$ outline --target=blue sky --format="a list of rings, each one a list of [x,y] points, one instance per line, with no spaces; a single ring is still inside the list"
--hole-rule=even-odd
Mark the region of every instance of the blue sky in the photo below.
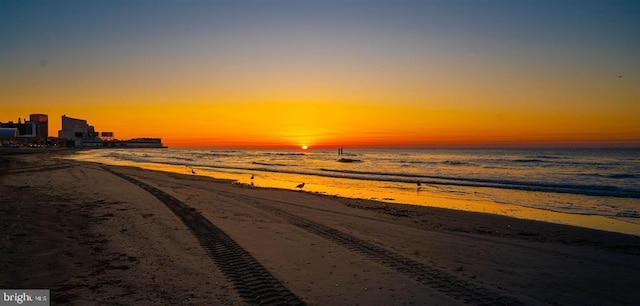
[[[344,52],[384,52],[399,54],[407,52],[450,51],[455,48],[477,54],[520,55],[525,59],[554,55],[567,60],[577,57],[614,62],[635,60],[640,48],[640,4],[636,1],[341,1],[69,1],[5,1],[0,2],[0,17],[3,64],[17,56],[100,56],[109,52],[148,52],[148,48],[178,49],[181,42],[192,48],[200,47],[214,55],[220,50],[265,50],[277,43],[292,47],[332,47]]]

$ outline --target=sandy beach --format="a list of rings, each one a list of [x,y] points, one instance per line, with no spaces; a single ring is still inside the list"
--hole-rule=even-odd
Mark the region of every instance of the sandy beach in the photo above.
[[[307,192],[261,188],[193,175],[185,175],[59,159],[60,153],[48,153],[0,155],[0,225],[0,288],[50,288],[54,304],[186,305],[191,304],[240,305],[256,303],[326,305],[447,305],[470,304],[537,305],[615,305],[636,304],[640,299],[637,283],[640,273],[640,237],[494,215],[326,196]]]

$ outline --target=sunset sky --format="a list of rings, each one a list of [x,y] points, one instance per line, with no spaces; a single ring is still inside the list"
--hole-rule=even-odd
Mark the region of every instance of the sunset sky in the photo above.
[[[453,1],[276,0],[222,1],[101,0],[77,1],[1,0],[0,5],[0,122],[15,121],[32,113],[49,114],[50,135],[57,135],[62,115],[88,120],[99,131],[114,131],[116,138],[161,137],[168,146],[394,146],[494,146],[561,145],[640,146],[640,1],[485,0]]]

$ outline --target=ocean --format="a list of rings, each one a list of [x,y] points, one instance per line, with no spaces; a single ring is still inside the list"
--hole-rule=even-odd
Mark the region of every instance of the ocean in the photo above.
[[[238,183],[263,187],[295,189],[298,184],[305,182],[303,191],[347,197],[377,200],[387,202],[441,207],[505,215],[521,218],[568,224],[640,235],[640,149],[401,149],[397,148],[375,149],[346,149],[342,155],[338,155],[338,150],[226,149],[100,149],[80,151],[71,158],[115,165],[123,165],[188,174],[203,175],[232,180]]]

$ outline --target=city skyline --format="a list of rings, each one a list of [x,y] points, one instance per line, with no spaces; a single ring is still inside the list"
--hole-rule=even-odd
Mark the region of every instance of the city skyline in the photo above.
[[[636,118],[640,111],[640,34],[640,4],[631,1],[201,1],[2,1],[0,11],[0,121],[16,120],[32,113],[46,113],[51,119],[66,115],[87,120],[102,130],[115,132],[117,137],[128,138],[138,135],[161,137],[167,146],[221,146],[308,147],[373,146],[640,146],[640,125]],[[50,131],[60,130],[58,120],[50,120]]]

